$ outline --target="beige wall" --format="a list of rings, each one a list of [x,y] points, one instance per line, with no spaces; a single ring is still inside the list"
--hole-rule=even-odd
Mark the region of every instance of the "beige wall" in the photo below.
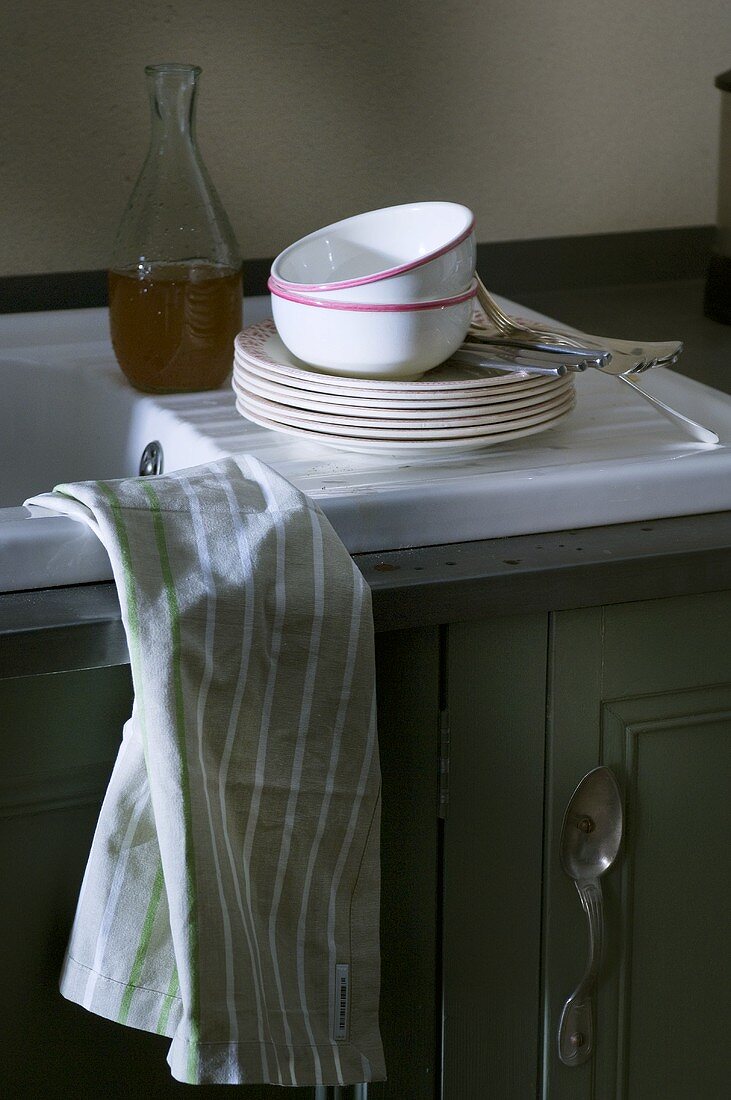
[[[3,54],[0,96],[0,274],[104,268],[114,231],[146,151],[148,121],[142,66],[156,60],[191,60],[203,66],[197,128],[201,149],[247,257],[269,256],[306,231],[359,210],[411,199],[449,197],[469,204],[477,214],[479,240],[500,240],[701,224],[715,221],[720,93],[712,86],[715,75],[731,66],[731,5],[728,0],[322,0],[121,0],[7,0],[0,13]]]

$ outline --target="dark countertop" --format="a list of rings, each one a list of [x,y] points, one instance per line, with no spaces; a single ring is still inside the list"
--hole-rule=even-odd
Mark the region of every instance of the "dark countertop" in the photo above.
[[[520,613],[543,612],[731,589],[731,511],[652,521],[354,556],[372,592],[375,628],[381,632]],[[0,595],[0,663],[5,675],[28,675],[68,669],[127,663],[128,656],[115,585],[111,582]]]

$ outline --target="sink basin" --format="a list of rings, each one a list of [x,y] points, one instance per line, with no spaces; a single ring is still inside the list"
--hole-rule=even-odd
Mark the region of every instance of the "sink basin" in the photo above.
[[[50,366],[13,358],[0,360],[0,389],[3,395],[2,452],[3,460],[0,466],[0,509],[15,506],[36,487],[87,477],[92,470],[100,477],[120,477],[135,471],[134,458],[141,426],[138,422],[135,400],[129,388],[88,368],[77,369],[72,363]]]
[[[24,499],[64,481],[136,475],[144,446],[154,438],[163,444],[166,472],[238,452],[252,452],[317,500],[351,552],[376,551],[731,509],[731,397],[662,369],[641,376],[642,385],[669,404],[718,432],[719,445],[696,444],[617,379],[591,371],[577,377],[577,408],[564,422],[543,434],[460,456],[392,458],[333,450],[275,433],[246,421],[236,411],[229,387],[210,393],[153,397],[132,391],[114,362],[104,309],[0,316],[0,381],[4,398],[0,415],[0,592],[110,579],[108,557],[89,530],[73,521],[21,506]],[[246,301],[246,322],[251,324],[270,314],[268,297]],[[506,309],[527,312],[506,301]]]
[[[168,471],[191,465],[189,446],[194,445],[194,461],[203,461],[220,453],[214,445],[199,437],[189,419],[175,416],[175,398],[163,405],[154,398],[133,391],[115,364],[95,356],[91,363],[58,357],[54,364],[4,356],[0,352],[0,391],[3,395],[3,410],[0,414],[0,510],[15,506],[28,496],[68,481],[121,478],[138,474],[143,449],[153,438],[162,441]],[[205,406],[205,395],[195,395],[201,411]]]

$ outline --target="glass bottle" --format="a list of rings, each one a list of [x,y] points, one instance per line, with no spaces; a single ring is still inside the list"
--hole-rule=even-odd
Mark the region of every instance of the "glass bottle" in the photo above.
[[[209,390],[220,386],[232,368],[234,338],[242,326],[242,293],[241,260],[236,239],[196,146],[194,120],[199,67],[180,64],[163,64],[145,67],[151,108],[151,138],[149,150],[118,230],[108,275],[111,336],[116,358],[133,387],[149,392],[162,393]]]

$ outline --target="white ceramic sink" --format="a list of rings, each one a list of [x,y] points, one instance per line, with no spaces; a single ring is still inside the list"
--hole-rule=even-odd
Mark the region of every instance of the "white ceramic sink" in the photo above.
[[[251,424],[236,413],[231,390],[156,398],[138,394],[127,385],[112,356],[104,309],[0,316],[0,592],[108,579],[111,574],[106,554],[89,531],[72,521],[20,507],[25,498],[63,481],[136,475],[143,447],[154,438],[162,442],[167,472],[236,452],[253,452],[317,500],[351,552],[384,550],[731,509],[731,398],[667,370],[648,372],[640,381],[658,397],[719,433],[718,446],[695,443],[617,380],[591,371],[577,377],[577,408],[565,422],[542,435],[461,456],[410,459],[354,454],[305,443]],[[247,324],[269,315],[268,298],[246,302]]]

